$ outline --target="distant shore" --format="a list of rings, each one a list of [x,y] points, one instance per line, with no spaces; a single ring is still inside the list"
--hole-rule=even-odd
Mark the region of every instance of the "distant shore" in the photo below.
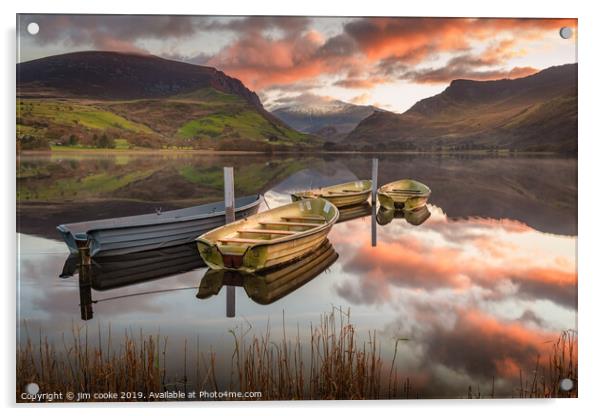
[[[341,154],[356,154],[360,155],[381,154],[424,155],[483,155],[488,156],[492,155],[499,156],[535,155],[550,156],[577,157],[577,154],[571,153],[561,153],[549,151],[529,151],[487,150],[451,151],[399,151],[395,150],[387,151],[366,151],[340,150],[336,151],[324,150],[298,150],[284,151],[280,150],[271,152],[243,150],[213,150],[191,149],[92,149],[88,148],[82,149],[66,148],[64,149],[40,150],[22,150],[17,152],[17,156],[21,154],[26,155],[74,154],[113,155],[168,155],[172,154],[225,155],[236,155],[255,154],[259,155],[294,154],[314,155]]]

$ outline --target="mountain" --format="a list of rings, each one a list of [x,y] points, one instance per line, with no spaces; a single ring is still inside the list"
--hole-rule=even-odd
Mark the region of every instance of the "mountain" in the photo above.
[[[302,94],[299,100],[290,104],[279,107],[271,111],[274,115],[292,127],[302,132],[314,134],[324,138],[334,139],[343,137],[354,129],[360,121],[371,115],[375,111],[379,109],[375,107],[367,105],[356,105],[349,103],[324,97],[308,94]]]
[[[210,87],[227,94],[238,95],[254,106],[262,108],[261,102],[256,94],[245,87],[242,82],[223,73],[214,68],[169,60],[150,55],[90,51],[51,56],[18,64],[18,95],[22,96],[44,94],[51,97],[80,97],[119,100],[167,97],[191,92],[203,88]]]
[[[504,149],[524,151],[548,151],[573,153],[577,151],[577,63],[548,68],[528,77],[490,81],[454,80],[442,93],[418,102],[403,114],[376,112],[362,121],[346,138],[346,143],[358,146],[430,150]]]
[[[240,81],[214,68],[169,60],[150,55],[92,51],[52,56],[17,64],[17,134],[22,148],[40,146],[65,145],[87,147],[157,147],[174,146],[200,148],[252,150],[317,144],[318,140],[314,137],[295,131],[265,110],[258,96]]]

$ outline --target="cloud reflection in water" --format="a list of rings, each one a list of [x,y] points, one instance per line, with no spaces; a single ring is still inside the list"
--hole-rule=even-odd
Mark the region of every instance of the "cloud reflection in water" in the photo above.
[[[491,376],[516,378],[520,370],[533,370],[538,354],[545,355],[551,341],[556,339],[560,330],[575,329],[577,285],[577,276],[575,260],[576,237],[542,233],[518,221],[477,218],[451,219],[438,206],[428,205],[433,216],[421,226],[415,227],[400,219],[378,229],[378,246],[372,247],[370,243],[369,223],[358,221],[337,225],[330,238],[341,254],[341,267],[345,277],[335,283],[335,292],[355,307],[391,307],[397,316],[384,325],[384,339],[409,338],[402,348],[400,369],[420,374],[414,386],[439,395],[444,391],[466,392],[466,385],[458,386],[458,379],[491,381]],[[508,380],[502,380],[500,387],[512,388]]]

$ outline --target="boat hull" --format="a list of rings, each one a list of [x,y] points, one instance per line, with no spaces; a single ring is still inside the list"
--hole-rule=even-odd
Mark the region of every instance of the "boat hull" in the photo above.
[[[121,255],[164,248],[193,242],[197,236],[219,227],[225,224],[224,204],[222,202],[162,213],[81,223],[61,225],[57,227],[68,247],[71,253],[77,253],[79,246],[87,245],[90,249],[90,255],[94,257]],[[236,218],[241,219],[256,213],[261,202],[260,195],[249,197],[244,197],[236,199]]]
[[[377,197],[381,207],[385,209],[402,209],[407,211],[418,210],[425,206],[431,193],[430,188],[420,182],[408,179],[405,179],[390,183],[379,188],[377,192]]]
[[[381,206],[382,207],[389,210],[401,209],[406,210],[414,210],[419,209],[425,206],[428,201],[428,197],[405,197],[392,195],[388,195],[383,193],[378,193],[378,200]]]
[[[197,298],[204,299],[217,295],[224,285],[233,286],[242,286],[249,297],[259,304],[271,304],[293,292],[321,274],[337,260],[338,254],[327,240],[313,252],[295,261],[279,267],[253,273],[242,273],[235,271],[209,269],[201,281],[197,294]]]
[[[205,235],[200,236],[197,240],[198,248],[202,258],[210,268],[253,272],[279,266],[295,260],[308,254],[321,246],[339,216],[338,209],[331,203],[323,199],[299,201],[268,211],[257,214],[244,220],[229,224]],[[325,223],[306,231],[304,227],[288,226],[282,225],[276,230],[285,232],[297,229],[295,235],[271,240],[251,240],[256,242],[246,246],[230,246],[219,244],[220,238],[242,230],[254,227],[267,219],[277,216],[282,217],[288,215],[308,215],[325,214]]]

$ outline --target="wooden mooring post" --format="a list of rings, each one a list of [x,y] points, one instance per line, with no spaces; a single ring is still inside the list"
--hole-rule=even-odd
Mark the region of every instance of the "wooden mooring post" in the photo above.
[[[234,184],[234,180],[233,167],[224,167],[224,190],[225,212],[225,220],[226,224],[230,223],[235,221],[235,207]],[[226,317],[235,317],[235,286],[228,285],[226,288]]]
[[[377,195],[378,183],[378,159],[373,157],[372,162],[372,205],[375,206],[376,204]]]
[[[378,159],[373,157],[372,162],[372,190],[371,207],[372,211],[371,232],[371,237],[372,247],[376,247],[377,243],[377,232],[376,212],[377,200],[378,178]]]
[[[79,253],[79,284],[80,306],[80,315],[82,320],[86,321],[93,318],[93,314],[91,286],[91,265],[90,250],[89,246],[86,244],[78,247]]]

